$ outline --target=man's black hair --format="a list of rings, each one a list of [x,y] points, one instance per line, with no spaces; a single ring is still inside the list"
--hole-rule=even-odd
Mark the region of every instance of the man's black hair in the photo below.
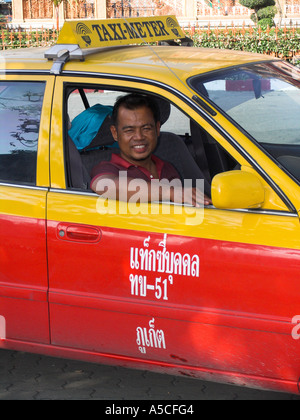
[[[155,123],[160,121],[160,113],[159,108],[154,99],[149,96],[133,93],[135,94],[130,94],[120,97],[116,102],[113,109],[112,115],[112,119],[113,125],[117,125],[117,121],[119,109],[122,106],[129,110],[133,110],[138,109],[142,107],[148,107],[151,111],[154,117]]]

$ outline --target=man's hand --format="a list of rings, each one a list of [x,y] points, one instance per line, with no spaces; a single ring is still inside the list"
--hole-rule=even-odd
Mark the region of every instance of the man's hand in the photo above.
[[[200,190],[197,188],[192,187],[194,188],[174,188],[172,193],[171,191],[171,201],[175,202],[176,203],[181,203],[191,205],[196,207],[207,206],[212,204],[212,200],[208,197]]]

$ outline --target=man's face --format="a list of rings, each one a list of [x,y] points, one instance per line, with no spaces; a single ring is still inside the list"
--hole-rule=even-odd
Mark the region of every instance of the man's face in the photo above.
[[[155,123],[154,117],[151,110],[147,106],[133,110],[129,110],[122,106],[119,108],[117,125],[111,127],[112,134],[115,140],[118,141],[120,149],[120,156],[122,157],[131,163],[136,164],[142,164],[142,161],[147,161],[155,149],[157,144],[157,140],[160,130],[160,122]]]

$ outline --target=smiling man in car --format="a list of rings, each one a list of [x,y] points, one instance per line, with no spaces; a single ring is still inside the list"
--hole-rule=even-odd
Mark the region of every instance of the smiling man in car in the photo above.
[[[211,200],[197,188],[183,186],[177,171],[171,164],[156,157],[153,153],[157,145],[158,137],[160,133],[160,119],[158,107],[152,99],[143,95],[131,94],[118,98],[113,111],[113,123],[111,130],[114,140],[119,144],[120,154],[113,154],[110,161],[100,162],[92,171],[91,189],[100,195],[105,194],[105,198],[115,199],[129,201],[136,193],[138,188],[139,202],[166,201],[189,204],[198,207],[211,204]],[[136,184],[135,180],[143,180],[144,182]],[[116,188],[109,188],[112,184]]]

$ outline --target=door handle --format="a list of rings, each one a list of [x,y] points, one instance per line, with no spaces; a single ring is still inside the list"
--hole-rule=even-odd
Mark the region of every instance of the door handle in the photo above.
[[[62,223],[58,225],[57,230],[58,234],[58,238],[62,240],[79,242],[88,243],[98,243],[101,239],[102,235],[102,231],[98,227],[92,226],[82,225],[68,224]]]

